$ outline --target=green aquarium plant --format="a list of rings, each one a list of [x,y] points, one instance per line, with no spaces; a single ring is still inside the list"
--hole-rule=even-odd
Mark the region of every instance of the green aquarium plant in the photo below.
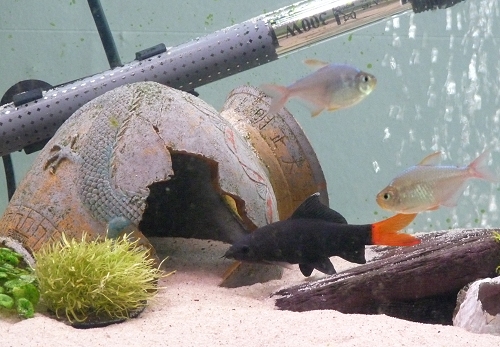
[[[34,316],[34,306],[38,303],[40,296],[39,290],[36,285],[36,280],[32,268],[24,262],[21,255],[14,251],[5,247],[0,247],[0,309],[15,310],[22,318],[30,318]]]
[[[136,247],[137,241],[130,241],[126,235],[113,239],[108,238],[88,240],[84,233],[81,240],[69,239],[64,233],[60,241],[46,244],[33,255],[36,261],[35,273],[38,280],[42,302],[59,317],[63,313],[71,323],[123,319],[128,318],[132,312],[143,309],[148,301],[152,299],[157,292],[157,283],[162,274],[161,270],[154,266],[154,260],[149,257],[147,249]]]
[[[500,232],[495,232],[497,231],[493,232],[493,236],[494,240],[500,243]],[[500,273],[500,264],[498,267],[497,265],[496,271],[499,275]]]

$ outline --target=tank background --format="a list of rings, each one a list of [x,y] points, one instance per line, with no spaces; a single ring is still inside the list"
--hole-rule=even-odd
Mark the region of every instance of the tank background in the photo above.
[[[375,201],[375,194],[386,186],[394,176],[437,149],[445,153],[444,164],[467,164],[487,146],[493,149],[493,169],[500,173],[500,6],[496,0],[467,0],[448,9],[417,14],[407,13],[357,30],[306,48],[265,65],[207,85],[197,89],[202,99],[220,110],[228,93],[241,84],[257,85],[264,83],[289,84],[311,72],[301,61],[308,58],[351,64],[375,75],[379,81],[376,90],[361,103],[349,109],[321,115],[313,120],[304,106],[294,99],[286,106],[295,115],[315,149],[327,180],[331,208],[339,210],[350,223],[369,223],[392,215],[379,208]],[[103,71],[109,67],[86,0],[15,0],[3,5],[0,14],[0,45],[2,49],[2,62],[0,66],[0,93],[4,93],[10,86],[23,79],[40,79],[55,85]],[[152,0],[143,3],[101,0],[123,64],[133,60],[136,52],[162,42],[169,46],[173,46],[293,3],[289,0],[240,2],[229,0],[164,1]],[[426,231],[460,227],[499,226],[498,196],[500,185],[474,180],[457,207],[421,214],[411,226],[410,231]],[[37,153],[26,156],[23,152],[13,154],[17,182],[22,179]],[[0,169],[0,213],[4,212],[7,202],[3,165]]]

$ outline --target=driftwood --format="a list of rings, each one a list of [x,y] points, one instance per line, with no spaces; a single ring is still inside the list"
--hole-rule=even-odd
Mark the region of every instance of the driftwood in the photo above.
[[[280,290],[272,295],[280,296],[276,301],[276,305],[280,310],[303,311],[325,309],[331,309],[346,313],[375,314],[385,314],[400,318],[428,323],[451,324],[458,292],[467,284],[478,279],[495,276],[495,269],[500,263],[500,244],[494,241],[492,233],[497,230],[473,229],[426,234],[422,239],[421,244],[411,247],[383,248],[381,258],[368,263],[320,280]]]

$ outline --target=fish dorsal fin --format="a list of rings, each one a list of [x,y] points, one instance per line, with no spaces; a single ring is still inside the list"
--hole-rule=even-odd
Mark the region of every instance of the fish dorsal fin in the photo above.
[[[305,64],[313,68],[318,69],[323,67],[329,65],[329,63],[314,59],[306,59],[305,61],[304,59],[304,64]]]
[[[320,202],[319,198],[320,194],[316,193],[306,199],[295,211],[289,219],[319,219],[335,223],[343,224],[347,224],[346,219],[339,213],[329,208]]]
[[[423,166],[434,166],[439,165],[442,159],[441,155],[443,154],[439,151],[434,153],[433,153],[425,157],[418,165]]]

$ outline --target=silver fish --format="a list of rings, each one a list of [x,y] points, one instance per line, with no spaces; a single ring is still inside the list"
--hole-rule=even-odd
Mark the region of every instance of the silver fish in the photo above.
[[[332,64],[312,59],[308,59],[303,63],[318,68],[315,72],[295,82],[287,87],[271,84],[260,85],[260,87],[264,92],[272,97],[269,114],[274,114],[281,110],[290,98],[298,98],[303,100],[310,107],[312,117],[317,116],[325,109],[332,111],[343,109],[349,107],[358,103],[362,100],[374,90],[377,81],[375,76],[348,65],[342,64]]]
[[[480,179],[492,182],[498,182],[498,177],[490,171],[487,165],[490,152],[486,150],[471,163],[467,166],[462,167],[452,166],[440,166],[441,152],[436,152],[426,157],[417,165],[409,168],[396,177],[389,185],[377,194],[376,200],[380,207],[386,210],[409,214],[438,209],[440,205],[451,207],[456,206],[457,202],[463,193],[467,185],[468,180],[473,178]]]

